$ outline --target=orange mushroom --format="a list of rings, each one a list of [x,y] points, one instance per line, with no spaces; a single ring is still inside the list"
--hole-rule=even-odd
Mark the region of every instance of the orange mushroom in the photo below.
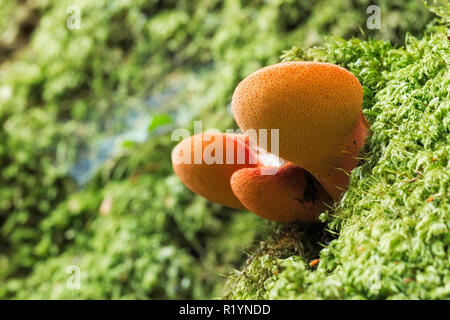
[[[338,200],[349,183],[349,172],[358,165],[357,157],[368,133],[368,124],[362,113],[362,89],[358,80],[348,71],[338,66],[326,63],[308,62],[286,62],[266,67],[250,75],[237,86],[232,101],[232,108],[235,119],[242,130],[254,129],[257,135],[260,129],[264,129],[270,142],[272,129],[278,129],[279,143],[278,148],[281,159],[271,153],[270,146],[266,151],[252,147],[248,136],[236,134],[203,133],[184,139],[173,149],[172,158],[174,171],[188,188],[214,202],[237,209],[247,209],[266,219],[282,222],[300,221],[312,223],[333,199]]]
[[[344,68],[329,63],[309,62],[285,62],[266,67],[255,72],[247,77],[237,86],[232,99],[232,111],[238,125],[244,132],[249,129],[267,129],[269,140],[271,129],[279,129],[279,155],[312,174],[320,183],[333,199],[338,200],[349,183],[349,172],[359,163],[356,159],[368,133],[368,124],[362,113],[362,103],[363,95],[362,88],[357,78]]]
[[[230,179],[233,173],[239,169],[256,167],[259,164],[255,153],[250,149],[248,137],[236,134],[208,133],[203,133],[192,136],[181,141],[172,151],[172,159],[173,169],[183,183],[192,191],[212,201],[228,207],[239,209],[246,209],[231,190]]]
[[[326,203],[330,203],[331,199],[324,189],[312,175],[292,163],[287,163],[277,169],[274,175],[263,172],[273,168],[261,166],[257,168],[246,168],[236,171],[231,178],[231,186],[234,193],[245,207],[263,218],[279,222],[291,222],[295,221],[310,222],[317,221],[318,215],[326,209]]]

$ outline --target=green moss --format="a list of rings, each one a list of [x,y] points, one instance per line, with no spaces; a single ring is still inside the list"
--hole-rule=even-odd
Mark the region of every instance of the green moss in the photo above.
[[[432,28],[422,40],[407,35],[405,47],[395,49],[388,43],[376,41],[342,40],[333,41],[322,47],[305,50],[294,48],[283,55],[284,60],[313,60],[334,62],[347,68],[358,77],[364,88],[364,112],[371,124],[370,135],[364,149],[361,165],[352,171],[350,187],[334,210],[328,211],[321,216],[327,228],[340,235],[319,252],[320,262],[316,267],[309,267],[310,260],[302,254],[280,259],[269,254],[256,254],[251,264],[229,280],[227,298],[316,299],[448,299],[450,295],[450,271],[449,267],[450,239],[450,165],[450,102],[449,96],[450,74],[448,68],[450,47],[444,28]],[[258,274],[271,274],[258,279]],[[306,239],[306,243],[314,240]]]
[[[72,194],[39,223],[44,235],[33,248],[38,254],[49,258],[35,264],[32,272],[24,279],[12,278],[1,286],[0,295],[4,297],[54,299],[82,298],[86,299],[105,298],[122,299],[201,298],[207,296],[219,296],[225,274],[245,257],[244,249],[252,247],[255,240],[268,233],[268,224],[251,213],[241,213],[212,204],[200,197],[194,197],[171,172],[171,164],[167,160],[166,150],[170,150],[170,141],[164,136],[144,145],[136,145],[106,166],[84,190]],[[66,285],[70,275],[66,271],[70,265],[79,266],[82,276],[80,290],[69,290]],[[62,250],[61,242],[67,244]]]
[[[192,119],[203,119],[206,127],[226,128],[235,125],[227,107],[236,84],[252,71],[277,61],[282,50],[296,43],[308,46],[321,42],[324,35],[365,37],[360,29],[370,36],[402,44],[405,30],[420,34],[432,16],[419,1],[380,1],[383,29],[370,31],[365,27],[367,0],[342,0],[307,2],[286,1],[190,0],[95,1],[77,0],[70,3],[81,8],[81,30],[66,29],[67,2],[45,0],[41,1],[4,1],[0,7],[1,28],[0,43],[0,216],[0,298],[204,298],[220,296],[225,277],[231,269],[239,266],[258,241],[269,238],[268,230],[274,226],[249,213],[238,213],[210,203],[193,195],[174,177],[170,165],[170,151],[173,146],[168,131],[178,126],[192,129]],[[417,51],[412,43],[410,56],[388,44],[379,42],[343,42],[328,43],[329,51],[322,54],[314,48],[308,55],[347,65],[365,81],[365,107],[367,111],[377,99],[375,94],[390,81],[378,70],[397,71],[417,60]],[[90,146],[124,129],[123,118],[135,110],[147,110],[143,117],[157,119],[145,143],[126,142],[86,185],[80,186],[75,183],[70,169]],[[284,231],[290,244],[266,245],[271,258],[285,259],[300,250],[307,261],[317,258],[321,245],[327,245],[334,236],[314,228],[292,226]],[[82,274],[82,290],[67,289],[67,268],[70,264],[80,266]],[[149,97],[159,100],[160,109],[153,111]],[[266,290],[255,291],[255,296],[265,296]],[[374,108],[371,121],[381,112]],[[358,54],[366,58],[357,63]],[[254,275],[263,284],[263,276]],[[311,236],[316,242],[306,242]],[[337,10],[347,14],[336,15]]]

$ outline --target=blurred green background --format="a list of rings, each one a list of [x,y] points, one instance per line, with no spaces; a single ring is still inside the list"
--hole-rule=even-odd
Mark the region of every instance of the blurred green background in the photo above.
[[[268,239],[282,227],[249,213],[227,209],[195,196],[172,174],[169,152],[176,143],[170,140],[171,130],[181,127],[192,129],[193,120],[202,119],[204,128],[235,128],[229,106],[234,88],[243,77],[263,66],[278,62],[283,51],[295,46],[304,48],[322,44],[329,37],[391,40],[394,46],[403,46],[406,32],[419,36],[434,16],[420,1],[396,0],[331,0],[325,1],[263,0],[136,0],[61,1],[39,0],[0,0],[0,298],[80,299],[192,299],[221,297],[228,273],[241,266],[260,241]],[[381,7],[381,29],[369,30],[366,25],[367,7],[375,3]],[[81,269],[81,289],[74,290],[67,287],[68,268],[74,265]],[[67,24],[74,14],[69,8],[75,5],[80,11],[80,29],[69,29]]]

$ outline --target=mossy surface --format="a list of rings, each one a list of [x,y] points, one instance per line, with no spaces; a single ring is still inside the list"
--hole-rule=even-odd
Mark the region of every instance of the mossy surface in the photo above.
[[[323,248],[317,249],[317,237],[303,237],[293,248],[298,232],[280,232],[277,240],[267,243],[251,258],[243,269],[230,278],[226,298],[267,299],[450,299],[450,92],[450,74],[448,68],[450,57],[450,47],[445,28],[431,28],[421,40],[407,35],[404,47],[396,48],[383,41],[334,40],[321,47],[303,50],[294,48],[284,53],[283,60],[311,60],[332,62],[347,68],[357,76],[364,89],[364,113],[371,124],[370,135],[361,156],[361,165],[352,171],[350,187],[340,202],[320,216],[323,222],[321,234],[328,241],[322,242]],[[311,228],[293,224],[292,229]],[[306,252],[297,248],[310,247]]]
[[[170,151],[176,143],[170,140],[170,131],[178,126],[192,129],[192,120],[203,119],[204,129],[215,127],[222,130],[235,126],[228,108],[234,88],[241,79],[261,67],[277,62],[281,51],[295,44],[305,48],[322,41],[324,35],[365,38],[360,29],[368,35],[402,45],[406,30],[419,35],[433,16],[419,1],[379,0],[385,29],[369,30],[365,27],[367,0],[302,1],[300,6],[297,1],[181,0],[98,1],[74,0],[69,4],[79,6],[82,20],[80,30],[69,30],[66,26],[68,3],[64,1],[29,0],[25,1],[2,1],[0,12],[0,298],[151,299],[208,298],[221,296],[228,271],[241,265],[250,252],[255,251],[257,242],[271,238],[271,230],[280,228],[251,214],[224,209],[190,193],[173,174],[170,164]],[[305,58],[320,57],[331,62],[339,58],[342,65],[354,64],[352,70],[366,81],[366,110],[372,109],[377,91],[386,86],[389,79],[381,75],[378,57],[383,52],[395,52],[390,44],[358,41],[352,46],[343,41],[328,46],[337,52],[313,53]],[[317,258],[322,244],[326,245],[337,236],[323,232],[323,227],[292,226],[275,233],[275,239],[281,233],[285,242],[266,245],[271,254],[265,261],[272,263],[301,253],[306,262]],[[137,110],[142,118],[152,119],[145,141],[124,141],[109,160],[95,168],[80,185],[78,181],[84,170],[73,171],[74,165],[99,143],[128,129],[126,118]],[[422,55],[410,43],[410,56],[398,50],[399,63],[393,58],[381,63],[386,72],[400,70]],[[81,271],[81,290],[68,289],[69,266],[78,266]],[[265,268],[261,274],[253,273],[253,278],[259,281],[269,274]],[[364,56],[366,65],[358,65],[358,55]],[[249,282],[248,292],[256,292],[254,282]],[[235,297],[251,296],[237,290]],[[267,296],[266,290],[258,290],[257,296]]]

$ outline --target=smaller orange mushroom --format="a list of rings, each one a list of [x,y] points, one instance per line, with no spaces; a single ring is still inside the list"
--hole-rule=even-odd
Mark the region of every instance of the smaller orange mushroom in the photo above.
[[[182,140],[172,151],[172,161],[173,169],[183,183],[192,191],[212,201],[228,207],[239,209],[246,209],[231,190],[230,179],[233,173],[239,169],[256,167],[258,164],[257,155],[250,149],[248,137],[237,134],[209,133],[201,133]]]
[[[330,197],[314,177],[306,171],[297,166],[288,162],[277,169],[275,174],[272,174],[273,167],[244,168],[237,171],[231,176],[231,186],[234,193],[245,207],[263,218],[279,222],[291,222],[295,221],[310,222],[315,222],[320,213],[326,210],[326,203],[331,203],[332,201]],[[270,171],[267,175],[265,171]]]

